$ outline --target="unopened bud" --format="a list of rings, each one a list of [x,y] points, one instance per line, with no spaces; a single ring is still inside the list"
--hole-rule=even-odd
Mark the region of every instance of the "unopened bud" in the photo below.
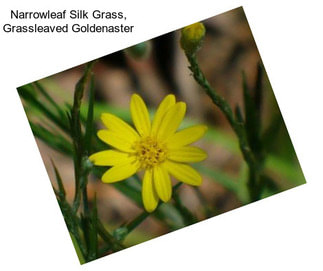
[[[188,26],[184,27],[181,32],[181,36],[180,43],[182,48],[185,52],[185,53],[190,55],[195,54],[200,47],[206,32],[204,24],[199,22]]]

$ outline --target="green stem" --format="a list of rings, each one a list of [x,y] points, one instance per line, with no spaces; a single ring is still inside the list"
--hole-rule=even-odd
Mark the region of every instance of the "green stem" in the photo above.
[[[74,162],[75,184],[75,192],[73,204],[73,211],[77,212],[80,204],[81,192],[82,188],[86,187],[87,177],[88,172],[83,167],[82,159],[85,155],[85,148],[83,140],[82,133],[80,117],[80,109],[85,88],[91,73],[92,68],[95,62],[91,62],[86,65],[85,70],[83,75],[76,85],[74,95],[74,99],[73,106],[71,110],[70,122],[71,130],[71,136],[73,141],[74,151]],[[86,193],[86,189],[83,193],[83,197]]]
[[[116,240],[105,228],[101,221],[98,218],[98,224],[97,222],[98,228],[98,233],[105,242],[107,243],[108,247],[114,251],[119,251],[125,248],[125,247]]]
[[[250,195],[250,200],[253,201],[258,200],[260,196],[257,187],[259,181],[260,173],[259,167],[256,160],[254,155],[249,145],[246,134],[244,125],[242,122],[235,119],[234,114],[230,106],[226,100],[221,96],[217,92],[210,84],[201,70],[198,64],[196,54],[191,54],[193,55],[186,54],[188,60],[190,64],[190,69],[193,73],[193,76],[197,83],[203,88],[206,93],[211,99],[214,104],[218,107],[225,116],[233,130],[237,136],[239,141],[239,146],[242,153],[244,159],[248,165],[249,171],[249,179],[248,186]]]
[[[82,190],[82,191],[83,207],[85,216],[88,216],[89,212],[88,201],[87,191],[87,187],[86,184]]]
[[[126,225],[124,226],[119,227],[121,228],[116,229],[114,233],[119,236],[119,241],[121,241],[125,239],[134,229],[138,226],[147,218],[154,213],[149,213],[145,211],[144,211],[141,213],[134,219]],[[176,191],[179,189],[182,184],[183,183],[179,183],[173,186],[173,193],[175,196]],[[160,206],[164,204],[163,202],[160,202],[156,208],[154,212],[160,208]]]
[[[54,100],[48,93],[42,85],[37,81],[33,83],[38,89],[41,93],[46,99],[56,110],[62,119],[63,118],[65,117],[64,111],[58,106],[58,105]]]
[[[77,216],[76,216],[68,202],[64,199],[58,201],[60,207],[64,216],[64,219],[68,228],[70,232],[73,236],[78,245],[84,259],[85,257],[86,259],[87,252],[80,235],[79,228],[79,220]]]

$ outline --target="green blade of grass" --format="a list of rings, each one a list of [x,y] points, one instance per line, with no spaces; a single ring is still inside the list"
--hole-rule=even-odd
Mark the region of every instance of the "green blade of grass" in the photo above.
[[[33,83],[36,87],[41,93],[49,103],[50,104],[54,107],[61,118],[65,118],[66,117],[64,112],[61,108],[54,100],[49,94],[47,90],[44,88],[40,82],[37,81]]]
[[[119,251],[125,248],[125,247],[114,238],[112,234],[110,234],[108,230],[104,227],[103,223],[98,219],[97,222],[97,227],[98,233],[108,246],[109,247],[105,249],[111,249],[114,251]],[[105,252],[100,252],[103,253]]]
[[[86,85],[91,74],[91,71],[95,62],[95,61],[85,64],[85,69],[83,74],[77,83],[75,87],[73,103],[69,118],[70,122],[70,133],[73,143],[74,151],[73,156],[74,164],[75,190],[73,204],[73,209],[76,213],[80,205],[81,193],[83,187],[83,197],[86,197],[87,174],[84,170],[82,162],[84,161],[85,153],[84,144],[84,140],[82,132],[82,126],[80,118],[80,109]],[[85,203],[85,207],[86,209],[87,200],[82,201]]]
[[[76,252],[81,265],[85,263],[86,262],[83,255],[79,245],[76,239],[73,234],[70,233],[70,236],[72,240],[72,242]]]
[[[81,238],[81,236],[79,230],[79,222],[77,217],[74,213],[71,207],[66,200],[62,200],[58,199],[58,201],[59,205],[64,217],[65,222],[70,233],[74,236],[75,240],[77,243],[79,248],[82,255],[82,258],[85,259],[86,251],[86,249]]]
[[[65,200],[66,195],[64,186],[60,175],[59,172],[54,163],[52,159],[51,162],[53,166],[55,174],[57,184],[58,188],[58,193],[59,197],[61,200]]]
[[[141,213],[130,222],[125,225],[120,227],[115,230],[113,235],[115,236],[117,240],[123,240],[136,228],[147,218],[152,215],[160,218],[162,214],[162,216],[161,220],[164,221],[165,218],[170,218],[165,216],[174,213],[169,211],[173,209],[168,208],[166,207],[172,206],[177,213],[181,215],[178,209],[176,209],[171,205],[160,201],[157,207],[154,212],[150,213],[144,211]],[[173,192],[175,195],[177,191],[182,184],[183,183],[179,183],[175,185],[174,184],[173,188]],[[175,228],[177,227],[171,228],[174,230],[180,228],[181,228],[186,225],[182,223],[179,227]]]
[[[88,257],[89,261],[96,259],[98,256],[98,234],[97,229],[98,227],[97,223],[98,218],[97,214],[96,195],[95,195],[93,203],[93,207],[90,216],[90,223],[89,242]]]
[[[91,153],[91,146],[93,130],[93,122],[94,102],[94,76],[92,75],[91,77],[89,95],[89,99],[87,116],[85,130],[85,134],[84,139],[85,149],[87,153],[87,154]]]
[[[236,180],[232,178],[226,174],[219,171],[214,170],[207,167],[201,164],[197,164],[196,166],[195,164],[195,168],[203,174],[209,177],[211,177],[211,179],[220,184],[227,189],[235,193],[237,192],[239,188],[237,180]]]
[[[35,95],[34,96],[30,89],[34,87],[30,85],[26,85],[21,87],[17,88],[19,95],[28,103],[34,107],[38,110],[54,123],[63,130],[63,131],[68,132],[68,125],[63,119],[58,116],[53,112],[47,108],[45,104],[38,100]]]
[[[242,84],[243,88],[243,98],[244,102],[245,120],[245,129],[250,147],[253,151],[259,161],[263,160],[262,149],[262,145],[260,139],[261,119],[260,112],[260,108],[256,105],[255,101],[247,84],[245,73],[243,73],[242,76],[243,80]],[[260,92],[262,91],[261,85],[259,83],[257,91]],[[258,77],[262,75],[262,73],[258,71]],[[261,82],[261,77],[256,80]],[[258,94],[259,97],[262,96]]]
[[[55,134],[50,131],[44,127],[38,124],[36,124],[31,121],[29,123],[33,132],[34,136],[40,139],[48,145],[54,149],[64,154],[71,156],[73,152],[71,143],[68,141],[62,136],[58,134]]]

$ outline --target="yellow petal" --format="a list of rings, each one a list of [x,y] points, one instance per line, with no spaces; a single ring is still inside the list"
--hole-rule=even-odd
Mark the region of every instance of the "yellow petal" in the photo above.
[[[167,95],[160,104],[156,112],[152,123],[152,127],[151,131],[152,135],[156,135],[157,132],[159,127],[161,124],[162,120],[165,115],[166,112],[174,105],[175,105],[176,100],[174,95],[170,94],[171,95]]]
[[[89,158],[89,159],[94,165],[101,166],[111,166],[121,164],[128,162],[130,158],[129,153],[122,152],[115,150],[107,150],[99,152],[92,154]]]
[[[128,178],[134,174],[136,173],[139,168],[140,164],[136,162],[132,161],[130,162],[118,165],[115,166],[106,171],[101,178],[104,183],[112,183],[120,181]]]
[[[107,113],[103,113],[101,116],[101,119],[104,124],[107,128],[113,132],[122,134],[128,138],[130,139],[128,140],[134,141],[139,139],[139,135],[138,134],[131,126],[121,119],[111,114]]]
[[[170,148],[176,148],[190,144],[196,141],[202,137],[205,133],[207,130],[207,126],[203,125],[197,125],[182,130],[176,133],[169,137],[167,141],[167,147]]]
[[[136,128],[140,135],[144,136],[144,135],[148,136],[150,133],[151,125],[147,108],[144,102],[140,96],[136,94],[133,94],[131,98],[130,107],[132,119]]]
[[[185,146],[177,149],[175,149],[169,150],[169,152],[167,156],[168,159],[178,162],[187,162],[185,163],[192,162],[199,162],[204,160],[208,157],[205,151],[197,147],[191,146]]]
[[[153,181],[152,176],[153,174],[152,169],[147,169],[145,172],[143,180],[142,189],[142,195],[143,203],[144,207],[147,212],[153,212],[156,208],[158,204],[158,197],[153,185]]]
[[[157,132],[157,138],[164,140],[165,140],[173,134],[178,128],[184,117],[186,109],[186,104],[183,102],[178,102],[169,109],[166,113],[159,128]]]
[[[194,169],[190,166],[185,164],[174,162],[168,160],[166,161],[165,162],[165,167],[170,174],[174,176],[178,180],[190,185],[198,186],[202,184],[202,179],[199,173]]]
[[[161,166],[155,166],[153,170],[153,176],[154,186],[156,190],[158,197],[164,202],[166,202],[170,200],[172,193],[172,186],[170,178],[168,172]]]
[[[114,147],[119,150],[126,152],[134,152],[133,146],[134,142],[130,140],[122,134],[113,132],[108,130],[99,130],[97,134],[100,139],[104,142]]]

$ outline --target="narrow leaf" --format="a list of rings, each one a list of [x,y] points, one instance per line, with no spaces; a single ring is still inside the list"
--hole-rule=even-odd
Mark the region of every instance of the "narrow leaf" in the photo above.
[[[55,173],[56,180],[58,187],[58,193],[60,194],[58,194],[61,200],[65,200],[66,193],[65,192],[64,186],[60,175],[52,159],[51,162],[53,166]]]
[[[29,123],[31,127],[34,136],[40,139],[46,143],[48,145],[54,149],[58,151],[67,155],[72,155],[73,152],[71,143],[64,137],[58,134],[55,134],[44,127],[38,124],[36,124],[31,121]]]
[[[68,133],[68,126],[66,122],[65,123],[63,119],[58,116],[48,108],[46,106],[43,102],[39,101],[32,91],[30,85],[26,85],[18,88],[18,92],[21,97],[28,103],[36,108],[41,112],[49,119],[64,131]]]
[[[98,254],[98,234],[97,229],[98,223],[97,210],[96,196],[95,194],[93,205],[92,212],[91,210],[90,225],[89,240],[88,257],[89,261],[96,259]]]
[[[55,108],[57,112],[60,116],[60,117],[64,118],[65,116],[64,112],[61,108],[54,100],[49,94],[46,89],[42,86],[42,84],[37,81],[33,83],[49,103],[50,104]]]
[[[99,219],[97,221],[97,225],[98,233],[101,237],[109,246],[114,251],[119,251],[125,248],[125,247],[118,242],[107,230]]]
[[[243,96],[244,100],[245,122],[245,129],[250,147],[253,151],[254,155],[256,155],[258,160],[262,161],[263,157],[262,150],[262,146],[260,138],[261,124],[260,112],[260,108],[257,108],[256,101],[251,92],[247,84],[245,73],[241,76],[243,77]],[[262,95],[258,94],[258,98]],[[262,91],[259,88],[258,91]]]
[[[79,245],[76,239],[73,234],[70,233],[70,234],[72,241],[73,244],[77,254],[78,258],[80,262],[80,264],[84,264],[86,262],[83,255]]]
[[[95,89],[94,82],[94,77],[92,74],[91,78],[89,96],[89,100],[87,117],[86,121],[85,134],[84,139],[85,145],[85,149],[88,155],[89,154],[91,153],[91,146],[93,130],[93,122],[94,102],[94,87]]]

